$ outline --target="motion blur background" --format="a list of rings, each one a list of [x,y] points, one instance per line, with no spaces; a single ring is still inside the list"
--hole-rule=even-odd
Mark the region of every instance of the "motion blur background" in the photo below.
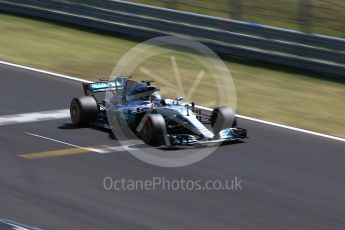
[[[195,0],[131,0],[134,2],[149,4],[157,6],[203,14],[262,24],[313,33],[323,34],[332,36],[345,37],[345,0],[201,0],[203,1]]]

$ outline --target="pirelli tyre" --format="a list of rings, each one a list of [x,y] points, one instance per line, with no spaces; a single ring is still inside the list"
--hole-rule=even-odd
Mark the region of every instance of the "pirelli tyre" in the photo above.
[[[159,114],[149,114],[147,118],[143,127],[140,132],[141,139],[147,144],[151,146],[160,146],[165,144],[164,139],[165,141],[164,135],[166,135],[164,131],[165,129],[166,131],[166,124],[164,118]]]
[[[232,128],[237,126],[237,120],[234,111],[229,107],[224,106],[222,107],[218,107],[213,110],[211,115],[211,119],[210,119],[213,130],[215,134],[219,133],[222,129],[228,128]]]
[[[92,122],[96,121],[97,117],[98,110],[98,106],[96,101],[93,97],[89,96],[85,96],[81,97],[75,98],[71,101],[70,108],[70,113],[72,122],[74,126],[79,127],[84,127],[88,125]]]

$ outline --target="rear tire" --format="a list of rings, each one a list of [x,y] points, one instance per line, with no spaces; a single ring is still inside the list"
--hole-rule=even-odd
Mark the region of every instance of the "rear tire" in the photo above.
[[[225,107],[220,107],[216,108],[212,111],[211,120],[211,124],[213,128],[214,133],[217,134],[222,130],[226,128],[232,128],[237,126],[237,122],[236,117],[234,112],[230,107],[226,107],[224,106]]]
[[[140,130],[141,137],[144,142],[145,143],[152,146],[159,146],[164,144],[164,130],[166,130],[166,126],[164,118],[159,114],[149,114],[149,115],[141,131]]]
[[[72,123],[77,127],[82,127],[86,126],[91,122],[92,122],[96,121],[97,117],[98,110],[98,106],[96,101],[93,97],[89,96],[85,96],[83,97],[75,98],[71,101],[70,108],[70,112]]]

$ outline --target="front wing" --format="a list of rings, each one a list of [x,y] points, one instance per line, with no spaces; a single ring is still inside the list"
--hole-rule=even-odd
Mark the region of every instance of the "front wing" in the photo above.
[[[170,142],[168,146],[174,147],[179,146],[184,146],[205,145],[211,145],[217,143],[237,141],[242,139],[247,138],[247,130],[242,128],[226,128],[228,129],[223,129],[219,134],[215,136],[215,138],[207,140],[200,140],[196,139],[193,135],[187,134],[185,134],[169,135],[169,140]]]

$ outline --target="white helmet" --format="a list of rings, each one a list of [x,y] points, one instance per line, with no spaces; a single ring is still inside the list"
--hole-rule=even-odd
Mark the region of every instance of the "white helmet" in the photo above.
[[[152,94],[151,94],[149,98],[150,102],[153,102],[151,103],[158,101],[160,101],[162,98],[159,92],[157,91],[155,92]]]

